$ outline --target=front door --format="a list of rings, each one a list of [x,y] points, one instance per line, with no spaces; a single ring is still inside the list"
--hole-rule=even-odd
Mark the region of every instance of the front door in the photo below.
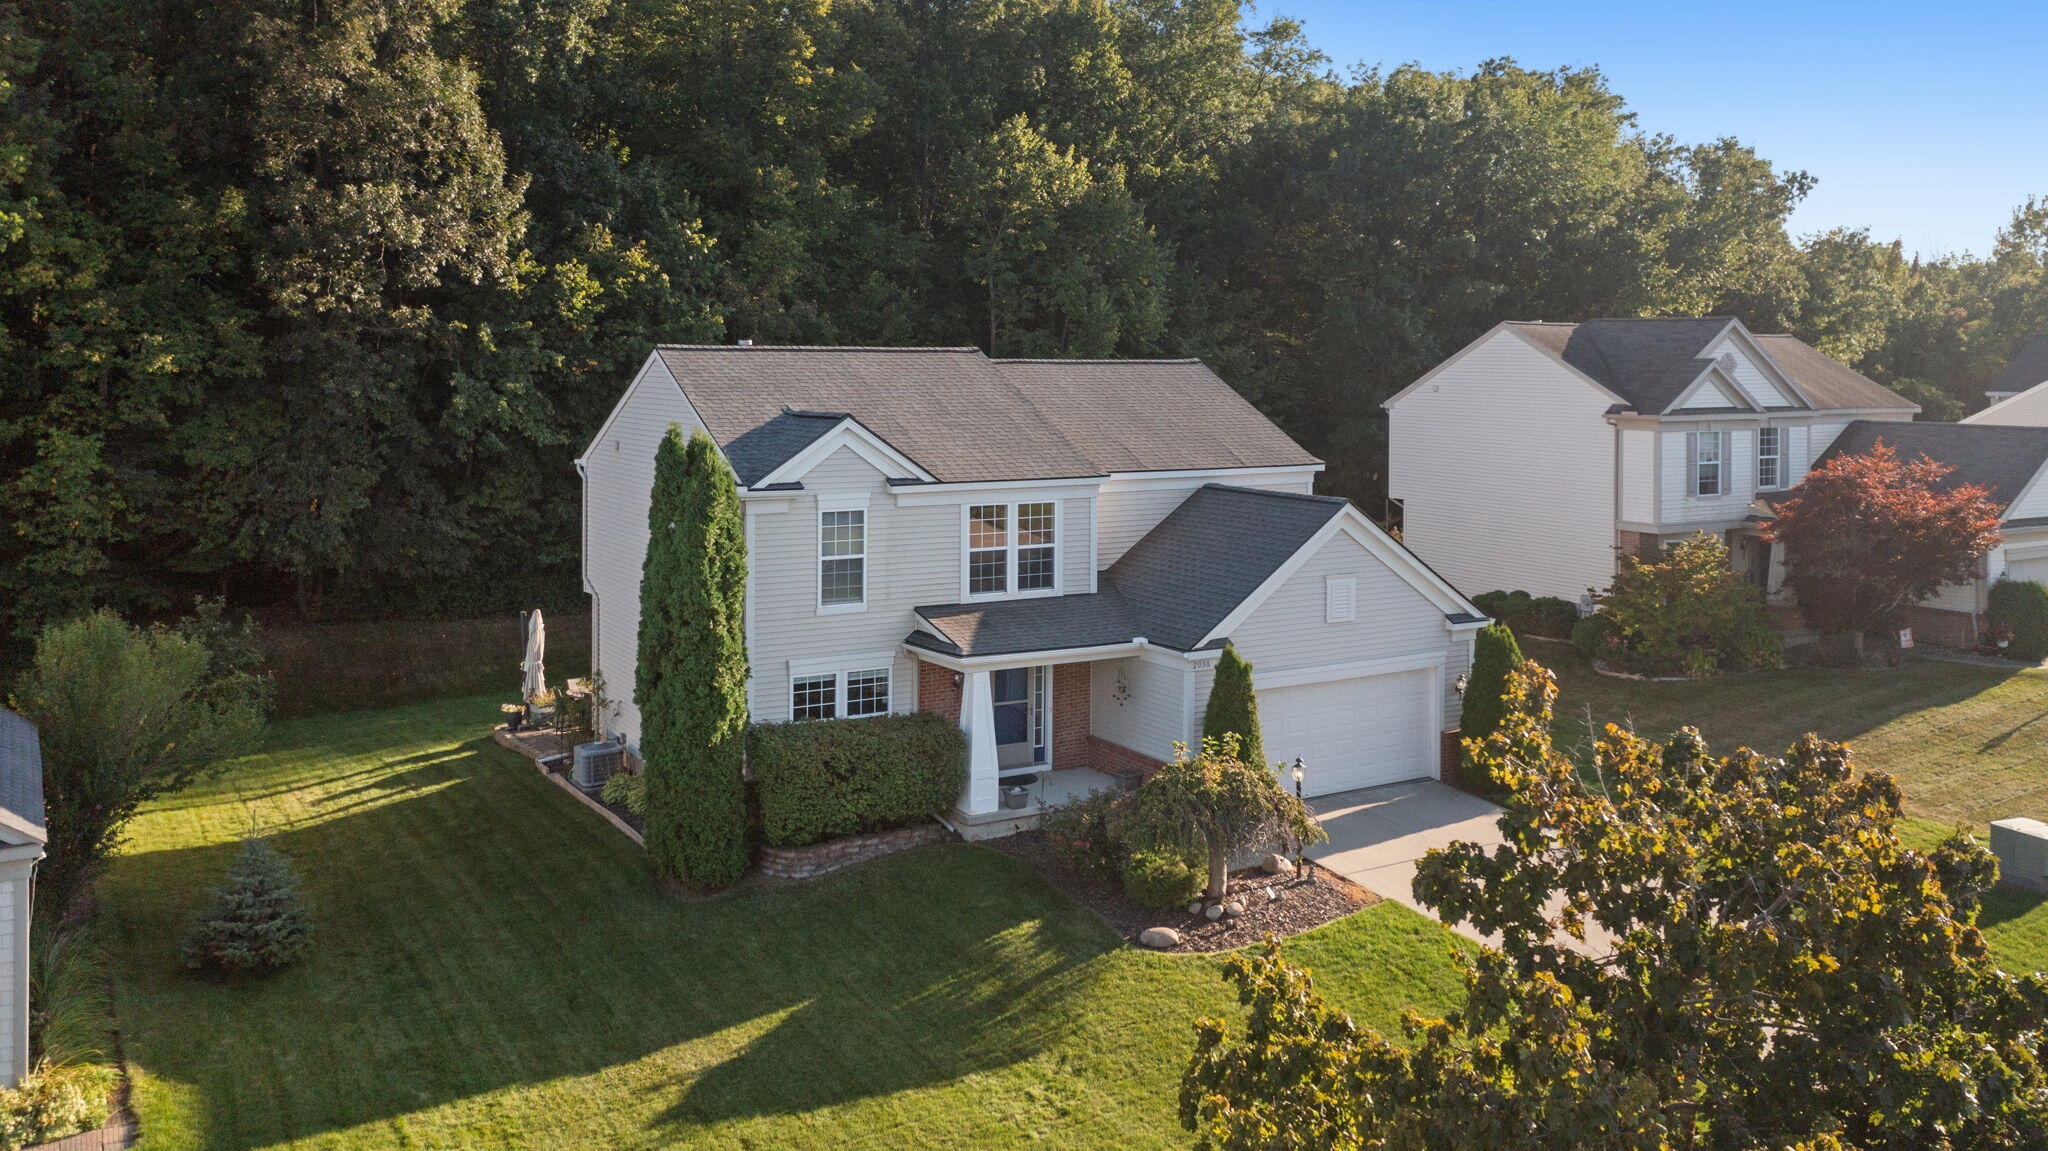
[[[1046,667],[1039,666],[998,670],[990,674],[998,766],[1002,772],[1023,771],[1045,764],[1046,719]]]

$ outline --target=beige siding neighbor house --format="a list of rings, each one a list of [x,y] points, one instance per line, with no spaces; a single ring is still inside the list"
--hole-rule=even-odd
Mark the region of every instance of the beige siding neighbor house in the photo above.
[[[601,725],[637,750],[641,718],[631,702],[654,450],[670,424],[707,429],[738,477],[749,557],[746,624],[753,718],[776,723],[926,709],[952,716],[969,736],[969,783],[951,817],[963,829],[998,826],[1001,783],[1069,772],[1143,772],[1198,735],[1217,653],[1231,643],[1255,663],[1268,753],[1285,764],[1301,756],[1316,794],[1437,775],[1480,615],[1459,592],[1345,501],[1312,494],[1321,465],[1197,361],[1025,361],[992,359],[973,348],[661,347],[652,353],[578,463],[585,484],[584,569],[607,704]]]
[[[2048,426],[2048,334],[2032,335],[1986,391],[1990,406],[1962,419],[1961,423],[2015,426]]]
[[[1621,554],[1654,555],[1666,543],[1701,531],[1726,537],[1734,564],[1768,587],[1774,570],[1773,550],[1755,535],[1767,497],[1793,486],[1852,422],[1910,421],[1918,407],[1788,335],[1753,335],[1738,321],[1722,317],[1501,323],[1389,400],[1389,493],[1401,508],[1402,541],[1433,568],[1468,591],[1520,590],[1578,601],[1610,582]]]

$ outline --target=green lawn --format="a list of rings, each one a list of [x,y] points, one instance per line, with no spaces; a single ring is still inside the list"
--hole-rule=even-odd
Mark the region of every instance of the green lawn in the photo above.
[[[1177,1082],[1197,1015],[1237,1011],[1217,958],[1140,953],[1008,856],[961,844],[924,849],[799,887],[745,889],[709,902],[683,903],[653,893],[636,847],[510,754],[478,736],[496,716],[493,696],[280,724],[266,752],[146,810],[103,886],[117,997],[146,1148],[513,1148],[852,1148],[1046,1145],[1072,1149],[1185,1146],[1175,1120]],[[228,989],[192,979],[177,966],[177,937],[243,833],[266,830],[303,871],[320,932],[313,960],[266,983]],[[1289,951],[1360,1018],[1390,1028],[1405,1005],[1443,1010],[1459,993],[1446,931],[1387,903],[1292,941]]]
[[[1900,782],[1911,815],[1908,838],[1929,845],[1959,824],[1984,840],[1991,819],[2020,815],[2042,818],[2048,811],[2048,670],[2017,671],[1921,660],[1896,669],[1863,671],[1805,669],[1758,673],[1690,683],[1651,683],[1596,676],[1583,658],[1562,645],[1533,641],[1524,653],[1558,673],[1559,737],[1584,747],[1589,716],[1595,728],[1610,721],[1658,737],[1686,724],[1698,727],[1714,748],[1725,753],[1743,745],[1776,754],[1808,731],[1851,744],[1861,767],[1889,772]],[[2001,889],[1989,899],[1981,920],[1995,955],[2009,969],[2048,969],[2048,898]]]

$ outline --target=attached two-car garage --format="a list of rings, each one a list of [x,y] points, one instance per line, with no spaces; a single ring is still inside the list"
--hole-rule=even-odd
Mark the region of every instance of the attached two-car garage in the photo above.
[[[1259,689],[1258,699],[1266,756],[1277,764],[1290,765],[1298,756],[1304,763],[1304,794],[1312,796],[1438,776],[1439,669],[1434,667]]]

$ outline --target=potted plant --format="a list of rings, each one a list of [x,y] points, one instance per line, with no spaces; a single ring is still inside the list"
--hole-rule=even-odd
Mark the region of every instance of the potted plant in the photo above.
[[[530,697],[527,702],[526,721],[529,726],[542,726],[552,721],[554,714],[556,697],[553,691],[544,690]]]
[[[525,705],[518,703],[501,703],[500,708],[507,730],[511,732],[517,732],[522,729],[525,712]]]

